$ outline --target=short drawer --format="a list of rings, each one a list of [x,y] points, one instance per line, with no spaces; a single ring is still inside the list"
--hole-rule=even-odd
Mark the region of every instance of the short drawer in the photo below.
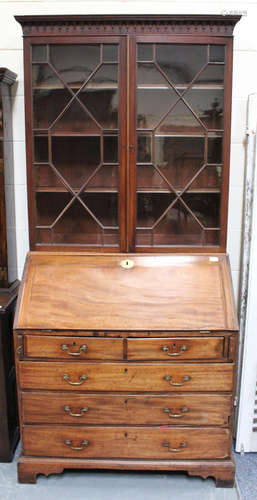
[[[80,426],[76,427],[70,426],[38,426],[25,426],[23,430],[23,454],[31,456],[65,457],[88,458],[122,458],[169,459],[173,458],[180,459],[223,459],[229,456],[230,440],[230,430],[222,428],[191,428],[187,427],[171,428],[164,427],[160,428],[148,427],[114,427]]]
[[[81,337],[40,336],[36,335],[26,335],[24,338],[24,357],[51,358],[80,359],[123,359],[123,340],[115,338],[103,338]]]
[[[166,360],[168,361],[180,359],[206,359],[221,360],[224,356],[224,352],[225,348],[224,343],[224,337],[175,337],[171,338],[146,338],[128,339],[127,344],[127,360]]]
[[[20,387],[24,389],[66,390],[101,391],[144,391],[148,392],[169,391],[200,391],[220,391],[224,392],[232,390],[233,380],[233,363],[209,363],[195,364],[191,363],[179,364],[153,363],[89,363],[83,362],[79,363],[55,362],[57,363],[24,361],[19,363],[19,373]]]
[[[220,425],[228,425],[228,420],[232,410],[231,396],[211,394],[155,395],[129,395],[79,394],[69,393],[63,394],[47,392],[22,392],[22,411],[24,423],[51,423],[62,424],[103,424],[158,425]]]

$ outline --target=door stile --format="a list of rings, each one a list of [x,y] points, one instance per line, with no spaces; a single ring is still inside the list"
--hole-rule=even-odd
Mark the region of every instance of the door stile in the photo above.
[[[128,227],[127,235],[128,235],[127,251],[131,252],[135,251],[135,241],[136,219],[137,204],[136,191],[136,115],[136,39],[133,35],[128,38],[128,56],[127,69],[128,75],[127,79],[128,91],[127,103],[129,112],[128,113],[128,143],[127,166],[127,175],[128,197],[127,209]]]

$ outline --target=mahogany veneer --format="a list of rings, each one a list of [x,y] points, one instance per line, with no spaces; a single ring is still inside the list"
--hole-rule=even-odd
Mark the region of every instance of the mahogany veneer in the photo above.
[[[63,253],[32,252],[28,254],[18,302],[15,325],[16,366],[18,379],[22,450],[18,465],[19,482],[35,482],[37,474],[61,473],[64,468],[104,468],[166,470],[185,470],[190,474],[215,477],[217,486],[232,486],[234,481],[234,466],[231,450],[233,403],[237,328],[228,258],[225,254],[207,255],[148,255],[118,254],[102,255]]]

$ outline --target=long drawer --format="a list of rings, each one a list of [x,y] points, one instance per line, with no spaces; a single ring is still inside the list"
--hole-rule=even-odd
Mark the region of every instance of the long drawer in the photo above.
[[[143,360],[145,359],[160,360],[195,359],[215,359],[220,360],[224,358],[225,346],[225,337],[219,337],[203,338],[197,337],[183,337],[177,338],[166,337],[162,338],[128,339],[127,344],[127,360]]]
[[[165,425],[171,424],[176,425],[228,425],[228,419],[232,412],[231,396],[227,395],[206,394],[160,395],[106,395],[70,393],[63,394],[47,392],[21,392],[23,423],[36,423],[98,424]]]
[[[222,428],[196,428],[181,427],[177,428],[153,427],[91,427],[81,426],[77,427],[69,426],[32,426],[26,425],[23,431],[23,451],[25,455],[33,456],[95,458],[124,458],[169,459],[173,458],[180,459],[222,459],[229,456],[230,438],[230,430]]]
[[[123,360],[123,340],[115,338],[104,338],[82,337],[48,336],[48,337],[37,335],[26,335],[24,338],[24,344],[23,349],[24,353],[24,357],[53,358],[78,359],[116,359]]]
[[[19,371],[20,388],[25,389],[103,391],[144,391],[148,392],[163,391],[220,391],[224,392],[232,390],[233,380],[233,364],[216,363],[188,364],[144,363],[114,363],[58,362],[54,363],[48,362],[26,362],[20,362]]]

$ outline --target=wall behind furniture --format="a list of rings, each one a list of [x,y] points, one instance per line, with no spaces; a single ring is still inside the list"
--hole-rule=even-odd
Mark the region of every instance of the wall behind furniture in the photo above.
[[[9,251],[14,250],[13,246],[17,244],[18,273],[21,278],[25,257],[29,247],[28,238],[25,141],[24,93],[23,58],[23,44],[21,27],[14,19],[13,15],[88,14],[230,14],[243,14],[242,18],[235,28],[233,85],[232,104],[232,128],[230,186],[228,228],[228,243],[227,248],[230,255],[233,281],[236,299],[238,295],[241,243],[244,168],[245,164],[246,121],[247,99],[249,94],[257,91],[257,40],[256,31],[257,5],[256,1],[240,2],[229,1],[161,0],[100,0],[75,0],[71,1],[53,0],[0,0],[0,66],[7,67],[18,74],[18,80],[13,89],[13,126],[14,148],[14,200],[8,197],[10,179],[6,178],[7,203],[15,203],[15,219],[7,220],[7,224],[9,231]]]

